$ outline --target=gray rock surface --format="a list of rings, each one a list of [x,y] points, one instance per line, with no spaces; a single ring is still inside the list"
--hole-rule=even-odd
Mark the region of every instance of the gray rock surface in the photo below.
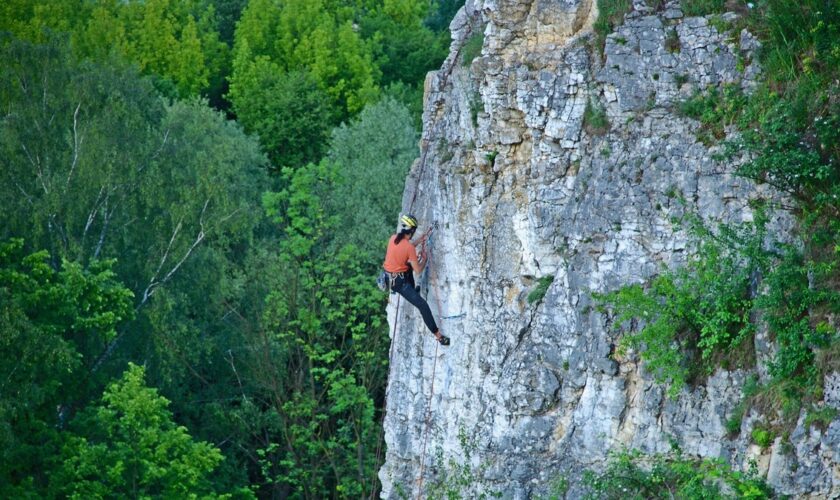
[[[452,22],[453,50],[441,69],[427,78],[421,158],[407,180],[403,209],[438,227],[430,243],[432,258],[424,291],[452,346],[439,348],[412,307],[392,301],[389,310],[394,347],[387,395],[386,462],[380,471],[384,498],[416,497],[442,476],[450,459],[465,465],[475,477],[468,498],[483,492],[500,492],[504,498],[530,498],[546,492],[551,482],[562,476],[570,481],[569,499],[579,496],[581,471],[603,467],[608,451],[630,446],[648,452],[666,452],[674,438],[688,455],[723,458],[744,470],[753,459],[777,490],[788,495],[840,496],[840,421],[824,429],[804,427],[804,412],[791,438],[794,450],[783,454],[779,442],[767,451],[750,444],[749,432],[762,415],[747,415],[737,438],[729,438],[724,425],[741,399],[741,388],[749,373],[721,371],[670,400],[633,355],[614,356],[617,332],[593,306],[591,294],[645,281],[666,266],[679,266],[691,250],[690,238],[671,221],[689,208],[708,221],[750,221],[749,200],[777,195],[734,175],[735,165],[714,160],[721,147],[708,147],[696,140],[697,122],[679,115],[676,105],[699,89],[732,84],[750,90],[760,78],[760,69],[750,61],[759,44],[749,33],[719,33],[706,18],[684,18],[677,1],[668,1],[658,12],[638,0],[622,26],[607,38],[604,56],[592,45],[591,26],[597,14],[594,0],[469,0]],[[603,135],[595,135],[583,122],[588,101],[604,108],[610,125]],[[461,61],[460,49],[469,38],[484,33],[482,54],[472,61]],[[542,276],[555,277],[543,298],[531,305],[526,298]],[[779,232],[789,231],[792,218],[780,212],[773,222]],[[837,405],[839,381],[834,377],[826,403]],[[771,348],[765,335],[756,347],[764,351]]]

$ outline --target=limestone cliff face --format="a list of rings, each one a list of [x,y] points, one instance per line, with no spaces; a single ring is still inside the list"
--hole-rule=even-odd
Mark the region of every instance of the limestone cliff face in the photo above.
[[[550,482],[560,476],[571,479],[570,499],[580,494],[577,480],[583,470],[602,467],[608,451],[627,446],[649,452],[668,452],[673,437],[687,454],[723,458],[742,468],[753,458],[778,491],[792,495],[840,496],[840,420],[823,430],[803,427],[804,413],[791,437],[794,450],[783,453],[779,442],[766,451],[750,444],[749,433],[760,414],[745,415],[740,436],[730,439],[723,425],[739,401],[747,371],[717,371],[703,385],[684,390],[677,399],[669,399],[633,355],[618,359],[612,352],[618,331],[593,306],[591,294],[645,281],[666,266],[679,266],[690,249],[687,235],[670,221],[687,207],[710,221],[749,221],[749,200],[775,195],[733,174],[736,165],[714,161],[714,151],[696,140],[697,122],[677,115],[675,105],[699,89],[733,82],[748,89],[761,77],[751,55],[758,45],[750,33],[718,33],[705,18],[685,18],[674,0],[655,12],[639,0],[620,28],[607,39],[604,55],[592,47],[591,27],[596,17],[595,0],[469,0],[452,24],[453,40],[451,56],[427,81],[423,140],[425,152],[407,180],[403,209],[438,227],[431,242],[433,261],[424,293],[453,345],[438,348],[412,306],[390,304],[393,350],[385,425],[388,458],[380,473],[385,497],[416,496],[420,487],[427,489],[450,459],[467,465],[475,476],[473,493],[499,491],[506,498],[528,498],[546,492]],[[609,129],[597,134],[584,125],[583,113],[589,100],[607,110]],[[483,51],[473,62],[462,63],[461,49],[470,38],[483,33]],[[555,277],[542,301],[530,305],[526,298],[541,276]],[[840,407],[840,375],[827,381],[826,403]],[[776,231],[789,232],[790,217],[776,214]],[[772,346],[760,337],[756,343],[761,361]]]

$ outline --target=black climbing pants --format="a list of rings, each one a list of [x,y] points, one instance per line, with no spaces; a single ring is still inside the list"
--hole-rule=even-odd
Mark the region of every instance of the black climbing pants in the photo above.
[[[398,293],[419,310],[427,327],[432,333],[436,333],[438,329],[429,306],[427,302],[422,298],[415,288],[413,273],[409,270],[393,280],[391,289],[395,292]]]

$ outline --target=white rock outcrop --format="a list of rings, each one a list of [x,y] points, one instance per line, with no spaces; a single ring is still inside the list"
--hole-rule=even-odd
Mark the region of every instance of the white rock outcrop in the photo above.
[[[710,221],[744,222],[752,217],[749,201],[775,194],[733,174],[736,166],[715,160],[718,149],[705,146],[694,135],[700,124],[677,113],[676,105],[699,89],[730,84],[752,89],[761,72],[751,61],[758,42],[748,33],[719,33],[706,18],[684,18],[677,1],[667,1],[657,12],[638,0],[622,26],[607,38],[603,56],[594,45],[591,27],[597,14],[594,0],[469,0],[452,22],[453,50],[441,69],[427,78],[422,155],[407,181],[403,209],[438,227],[431,240],[432,261],[423,292],[453,345],[439,348],[412,306],[399,307],[387,395],[386,462],[380,472],[384,498],[416,497],[438,478],[451,459],[475,475],[468,496],[497,491],[505,498],[530,498],[547,492],[552,481],[562,476],[570,481],[569,499],[579,496],[581,471],[603,467],[608,451],[629,447],[649,452],[668,452],[673,438],[687,455],[722,458],[742,469],[753,459],[781,494],[840,497],[840,420],[823,429],[804,427],[803,417],[790,437],[794,450],[783,453],[780,444],[763,451],[752,448],[749,436],[755,415],[745,417],[741,435],[730,439],[724,425],[740,400],[746,371],[717,371],[703,385],[684,390],[677,399],[669,399],[634,357],[615,359],[616,331],[593,306],[592,292],[611,291],[624,284],[643,282],[666,266],[679,266],[689,248],[687,235],[671,222],[688,207]],[[588,101],[605,110],[610,126],[601,136],[588,131],[583,118]],[[483,48],[476,60],[462,62],[461,48],[472,37],[483,35]],[[530,305],[526,298],[543,276],[554,276],[542,301]],[[840,379],[834,377],[827,386],[826,404],[840,405]],[[774,222],[779,232],[790,226],[790,217],[779,213]],[[397,313],[393,297],[388,315],[393,327]]]

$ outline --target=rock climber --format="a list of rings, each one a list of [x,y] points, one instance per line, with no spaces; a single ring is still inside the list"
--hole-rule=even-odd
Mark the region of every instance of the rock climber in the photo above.
[[[414,273],[421,274],[427,263],[424,236],[420,241],[422,248],[419,259],[415,244],[410,241],[417,229],[418,221],[413,215],[401,215],[398,232],[390,238],[387,249],[383,267],[387,275],[391,291],[399,294],[412,304],[419,310],[428,329],[434,334],[437,341],[442,345],[446,346],[450,344],[450,339],[442,334],[436,324],[428,304],[420,295],[415,285]]]

